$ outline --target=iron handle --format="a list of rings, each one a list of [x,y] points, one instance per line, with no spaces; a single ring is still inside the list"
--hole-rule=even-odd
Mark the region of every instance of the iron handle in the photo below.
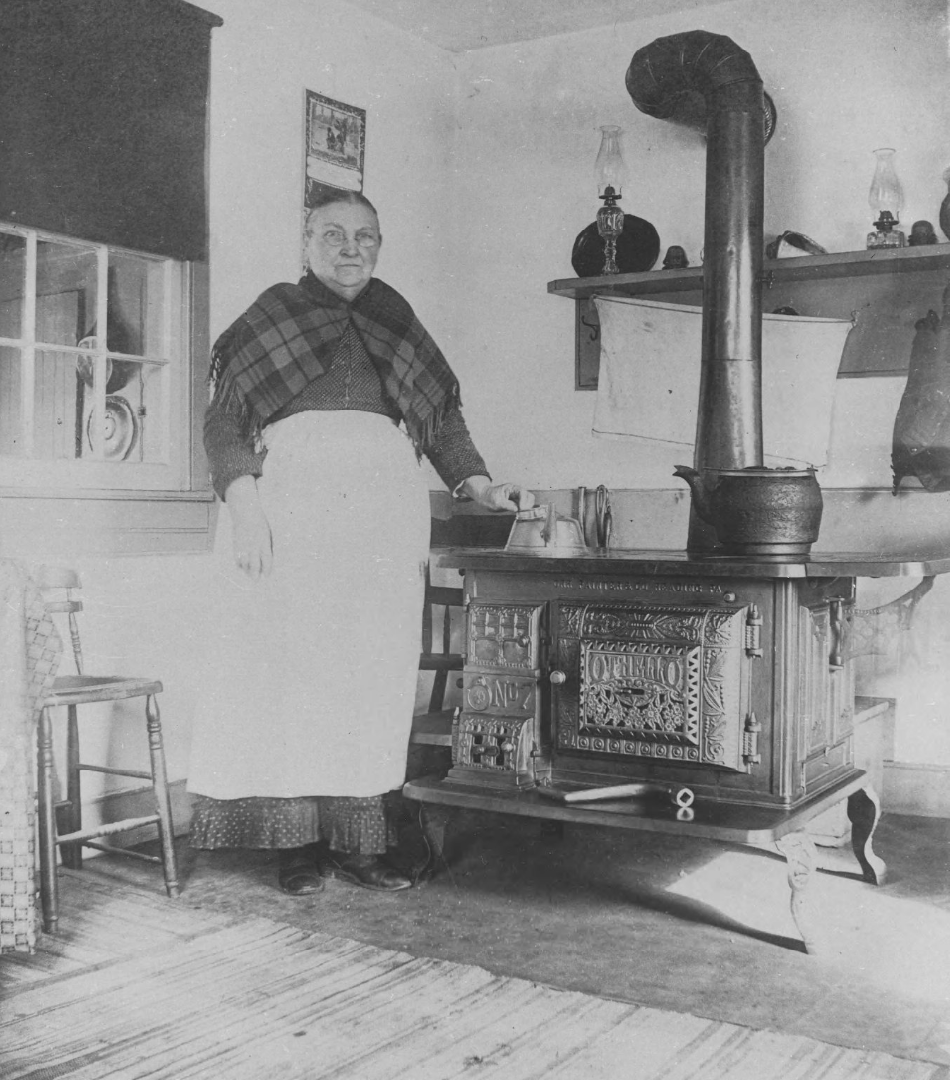
[[[552,670],[549,675],[549,680],[552,685],[561,685],[565,683],[567,678],[566,674],[559,670]]]
[[[595,522],[597,546],[602,549],[609,547],[610,534],[612,530],[612,514],[609,491],[605,485],[599,485],[595,491]]]
[[[831,639],[829,657],[829,666],[832,671],[839,670],[843,667],[843,601],[839,598],[833,598],[829,604],[830,629]]]

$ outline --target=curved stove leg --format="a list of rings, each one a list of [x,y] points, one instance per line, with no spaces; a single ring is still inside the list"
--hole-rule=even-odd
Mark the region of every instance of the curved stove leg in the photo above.
[[[873,788],[869,786],[854,792],[848,799],[847,806],[848,817],[852,824],[852,848],[862,870],[864,880],[875,885],[883,885],[886,879],[886,863],[872,851],[871,843],[881,812],[879,799]]]
[[[777,840],[777,846],[786,859],[788,870],[788,881],[791,892],[790,905],[791,913],[804,943],[806,952],[812,956],[818,952],[818,940],[810,907],[806,905],[806,891],[817,863],[817,854],[814,842],[810,836],[803,832],[795,832],[786,835]]]
[[[447,826],[451,818],[451,813],[447,807],[441,805],[422,802],[420,808],[421,824],[428,848],[428,859],[419,876],[430,877],[434,874],[439,863],[447,867],[445,834]]]

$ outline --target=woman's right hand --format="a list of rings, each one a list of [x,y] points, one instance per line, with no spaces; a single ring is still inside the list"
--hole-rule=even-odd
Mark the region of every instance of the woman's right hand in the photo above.
[[[236,565],[254,582],[261,576],[269,576],[273,565],[272,537],[270,527],[262,508],[254,476],[247,475],[235,479],[228,487],[225,493],[225,499],[231,515],[233,549]]]

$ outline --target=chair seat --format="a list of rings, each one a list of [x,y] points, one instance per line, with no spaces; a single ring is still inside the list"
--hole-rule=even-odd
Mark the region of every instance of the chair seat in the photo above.
[[[451,747],[454,710],[446,710],[437,712],[421,713],[414,716],[409,743],[416,744]]]
[[[153,695],[162,692],[163,688],[161,681],[130,677],[113,676],[70,675],[55,677],[50,691],[43,704],[52,707],[115,700]]]

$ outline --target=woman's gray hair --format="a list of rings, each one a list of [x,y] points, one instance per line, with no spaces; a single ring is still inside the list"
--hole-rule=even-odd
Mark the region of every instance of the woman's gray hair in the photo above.
[[[378,225],[379,217],[377,210],[368,198],[360,192],[326,189],[316,196],[307,213],[305,224],[305,235],[308,239],[312,234],[311,225],[314,215],[328,206],[339,204],[361,205],[368,209],[375,217]]]

